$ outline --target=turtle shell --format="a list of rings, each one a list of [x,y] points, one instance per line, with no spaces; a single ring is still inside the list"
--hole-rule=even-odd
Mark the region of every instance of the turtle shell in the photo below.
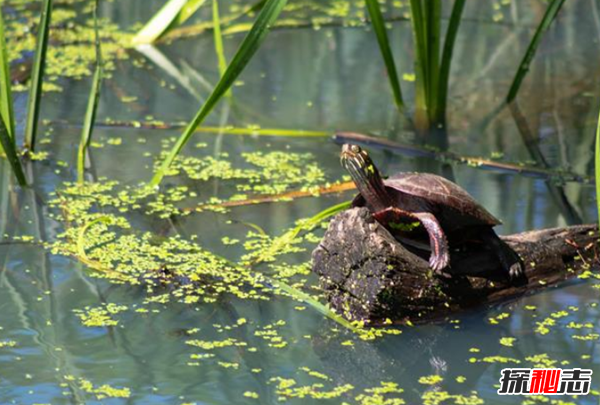
[[[494,226],[502,223],[484,208],[470,195],[462,188],[456,184],[440,176],[427,173],[402,172],[384,180],[384,184],[398,207],[410,212],[423,211],[432,212],[444,226],[444,222],[452,228],[459,228],[472,225],[485,225]],[[365,200],[360,194],[353,201],[354,206],[365,206]]]

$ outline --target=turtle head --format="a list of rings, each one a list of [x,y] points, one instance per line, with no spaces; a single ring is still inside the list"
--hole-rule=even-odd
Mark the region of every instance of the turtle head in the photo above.
[[[359,191],[369,206],[377,211],[385,209],[391,205],[390,198],[379,172],[370,157],[367,151],[354,144],[343,144],[342,151],[340,157],[342,166],[347,170]]]

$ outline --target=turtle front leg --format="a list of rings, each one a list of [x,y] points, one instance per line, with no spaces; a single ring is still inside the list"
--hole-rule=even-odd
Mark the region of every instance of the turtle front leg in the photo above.
[[[426,212],[410,212],[402,210],[396,207],[390,207],[380,212],[374,214],[375,219],[385,224],[390,221],[384,221],[392,216],[398,218],[413,218],[422,223],[429,236],[431,251],[429,262],[430,267],[438,274],[442,274],[442,270],[448,266],[450,261],[449,249],[445,235],[438,221],[433,214]]]
[[[438,221],[432,213],[420,212],[418,213],[412,213],[424,226],[429,236],[430,244],[432,251],[429,261],[430,266],[437,274],[441,274],[443,269],[449,265],[450,259],[448,244],[444,233]]]

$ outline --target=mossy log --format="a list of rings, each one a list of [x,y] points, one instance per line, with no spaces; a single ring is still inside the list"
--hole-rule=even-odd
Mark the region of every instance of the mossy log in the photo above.
[[[583,225],[526,232],[502,237],[504,241],[520,255],[526,267],[527,283],[520,286],[511,285],[505,278],[497,260],[490,249],[451,253],[451,277],[435,276],[427,264],[427,252],[422,252],[420,256],[408,250],[374,219],[366,208],[353,208],[337,215],[331,222],[323,239],[313,253],[313,271],[319,276],[321,285],[331,306],[350,320],[362,320],[371,324],[380,324],[389,320],[396,323],[431,321],[478,306],[497,303],[518,297],[536,290],[555,285],[584,271],[597,262],[598,227],[594,225]]]

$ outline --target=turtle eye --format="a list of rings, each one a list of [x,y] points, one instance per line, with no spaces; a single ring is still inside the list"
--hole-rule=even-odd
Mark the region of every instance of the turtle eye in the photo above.
[[[361,148],[357,145],[351,145],[350,147],[351,151],[355,153],[359,153],[361,152]]]

